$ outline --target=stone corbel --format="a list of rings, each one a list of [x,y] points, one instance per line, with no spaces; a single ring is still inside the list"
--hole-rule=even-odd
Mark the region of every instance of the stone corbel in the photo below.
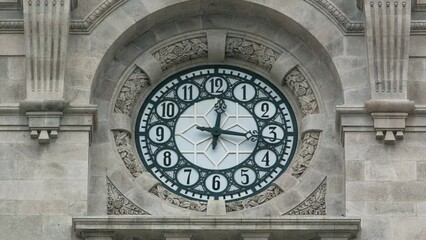
[[[414,110],[414,102],[406,100],[370,100],[365,103],[365,110],[370,114],[373,119],[374,123],[374,129],[376,133],[376,139],[384,139],[384,144],[393,144],[398,139],[403,139],[404,135],[404,131],[406,126],[406,119],[409,113]]]
[[[57,138],[60,125],[60,120],[62,116],[62,112],[27,112],[26,114],[28,118],[29,122],[29,126],[31,138],[38,139],[38,142],[42,144],[49,143],[51,138]]]
[[[58,134],[61,123],[61,119],[63,115],[63,111],[67,105],[65,101],[61,100],[39,101],[30,101],[28,100],[20,103],[20,110],[25,113],[28,119],[28,124],[30,131],[30,136],[34,139],[38,139],[39,143],[44,144],[49,143],[50,139],[54,139],[58,137]]]

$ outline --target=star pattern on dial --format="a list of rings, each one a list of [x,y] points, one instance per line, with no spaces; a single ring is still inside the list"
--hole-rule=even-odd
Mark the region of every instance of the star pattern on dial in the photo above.
[[[191,162],[199,166],[209,169],[226,169],[237,165],[247,159],[252,152],[252,148],[257,144],[253,141],[249,141],[244,137],[239,136],[221,135],[218,139],[217,147],[213,148],[212,143],[213,138],[212,134],[206,132],[202,132],[197,129],[198,126],[214,127],[217,115],[214,105],[219,101],[217,98],[202,101],[194,104],[187,109],[180,117],[176,125],[176,129],[175,134],[177,145],[182,154]],[[220,129],[225,130],[229,130],[244,133],[253,130],[257,130],[256,123],[250,113],[243,107],[237,103],[225,100],[227,108],[221,115]]]

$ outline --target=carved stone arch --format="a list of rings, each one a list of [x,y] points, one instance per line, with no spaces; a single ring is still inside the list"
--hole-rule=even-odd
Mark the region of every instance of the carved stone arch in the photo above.
[[[93,91],[93,100],[100,105],[100,122],[93,148],[93,158],[103,158],[105,166],[104,172],[120,192],[137,206],[153,215],[157,214],[160,208],[164,213],[180,215],[183,209],[189,209],[192,214],[205,215],[205,207],[169,194],[158,187],[158,182],[142,168],[135,165],[137,158],[132,150],[131,130],[132,122],[130,117],[138,107],[129,107],[125,104],[117,104],[117,100],[133,103],[140,102],[142,92],[147,92],[154,86],[147,83],[155,84],[171,74],[192,65],[214,63],[234,64],[249,68],[285,85],[287,77],[297,72],[302,82],[297,82],[297,87],[304,87],[297,93],[296,83],[287,82],[288,92],[292,93],[294,99],[310,98],[305,93],[310,91],[315,96],[315,100],[328,105],[323,107],[319,104],[313,108],[313,112],[305,111],[302,120],[302,125],[309,126],[304,130],[299,153],[304,151],[308,154],[300,154],[298,160],[294,159],[293,172],[284,173],[274,185],[263,194],[245,202],[227,206],[229,216],[239,216],[243,214],[249,216],[277,215],[286,213],[300,204],[314,192],[326,176],[331,182],[342,181],[343,170],[338,168],[334,172],[337,176],[328,177],[330,170],[342,154],[341,148],[332,136],[336,134],[331,126],[317,123],[323,121],[325,117],[333,117],[334,111],[330,108],[342,100],[334,94],[341,88],[333,78],[333,72],[318,52],[314,51],[315,44],[302,41],[287,32],[268,40],[259,33],[253,34],[241,30],[243,21],[235,16],[232,28],[219,25],[214,29],[195,24],[181,32],[168,23],[151,28],[151,30],[127,40],[112,54],[108,63],[98,70],[102,72],[98,89]],[[226,40],[229,33],[230,38],[246,39],[251,44],[265,44],[265,51],[271,52],[274,59],[273,63],[267,64],[248,58],[239,52],[226,55]],[[206,44],[200,49],[207,49],[207,55],[203,52],[187,56],[176,62],[164,60],[159,57],[160,50],[174,51],[173,46],[178,44],[185,51],[187,42],[194,44]],[[333,206],[331,201],[326,214],[341,215],[344,210],[341,205]],[[327,192],[337,203],[343,194],[339,189],[328,188]],[[223,60],[219,56],[211,57],[211,49],[223,47]],[[223,45],[215,44],[211,45],[209,41],[213,37],[221,37]],[[257,22],[258,26],[262,26],[264,33],[272,31],[273,27],[268,28],[263,22]],[[319,142],[320,131],[324,131],[327,137]],[[191,20],[202,22],[203,18],[192,17]],[[153,32],[156,37],[161,33],[161,37],[149,40]],[[313,90],[311,85],[317,84],[319,89]],[[147,84],[134,83],[138,79]],[[179,50],[182,56],[186,56],[184,51]],[[304,82],[309,82],[306,88]],[[197,39],[193,43],[190,39]],[[315,161],[311,160],[315,154]]]

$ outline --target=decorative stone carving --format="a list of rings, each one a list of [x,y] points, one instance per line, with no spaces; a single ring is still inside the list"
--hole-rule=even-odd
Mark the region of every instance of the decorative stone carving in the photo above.
[[[22,32],[24,29],[24,22],[19,20],[3,20],[5,21],[0,21],[0,32],[4,33],[9,32],[13,32],[11,33],[18,32]]]
[[[32,139],[38,139],[38,143],[44,144],[49,143],[52,138],[54,139],[58,137],[58,133],[60,125],[60,121],[63,115],[62,112],[27,112],[26,114],[28,118],[29,123],[30,135]]]
[[[32,138],[38,138],[39,143],[49,143],[50,138],[57,138],[60,127],[60,120],[67,104],[64,99],[65,70],[66,66],[68,37],[69,33],[70,5],[72,1],[41,1],[25,0],[23,3],[26,55],[26,89],[27,96],[26,100],[20,103],[21,112],[25,112],[29,120],[29,126]]]
[[[255,42],[244,38],[227,36],[226,41],[225,53],[225,57],[237,59],[247,61],[258,65],[265,69],[270,70],[280,54],[272,49],[260,43]]]
[[[307,132],[303,137],[303,138],[300,151],[298,153],[297,157],[294,162],[294,164],[292,168],[292,175],[297,178],[299,178],[305,171],[309,165],[312,158],[317,148],[320,135],[320,132]]]
[[[282,215],[326,215],[326,204],[325,199],[327,187],[326,177],[315,191],[307,198],[301,203],[291,210],[284,214]]]
[[[70,1],[44,1],[41,3],[38,1],[27,0],[23,2],[26,49],[27,77],[27,100],[43,100],[48,99],[59,100],[63,99],[66,59],[69,29]]]
[[[426,33],[426,21],[412,21],[410,25],[411,34],[412,33],[420,34],[423,33],[423,34]]]
[[[145,169],[142,165],[136,158],[132,147],[130,143],[130,135],[128,132],[122,131],[114,131],[113,134],[114,134],[114,138],[117,149],[118,152],[126,167],[135,178],[142,174],[142,173],[147,171]]]
[[[136,99],[143,89],[150,85],[149,79],[147,75],[139,68],[135,68],[135,70],[131,73],[129,77],[124,83],[120,91],[114,106],[114,112],[119,113],[130,115],[134,103]]]
[[[261,193],[257,195],[243,200],[227,203],[226,204],[226,211],[229,212],[239,211],[252,208],[258,206],[267,202],[276,197],[284,192],[278,185],[274,184],[273,183],[270,187]]]
[[[350,34],[362,34],[364,31],[364,27],[365,27],[364,23],[360,22],[354,22],[349,19],[343,12],[330,1],[328,0],[304,0],[307,2],[315,6],[316,6],[326,14],[330,16],[330,17],[345,33]]]
[[[410,4],[411,1],[401,0],[392,1],[391,5],[389,1],[379,1],[368,1],[364,3],[366,22],[366,34],[369,62],[369,73],[370,77],[372,98],[383,98],[387,99],[394,98],[407,98],[407,89],[404,83],[407,81],[408,60],[411,11]]]
[[[104,0],[104,2],[98,5],[98,7],[91,12],[84,20],[75,20],[71,21],[70,26],[70,31],[71,33],[86,34],[90,33],[99,22],[100,22],[107,16],[115,9],[122,4],[128,1],[129,0]]]
[[[200,212],[206,212],[207,210],[207,204],[206,202],[202,202],[190,200],[172,193],[159,184],[156,184],[149,192],[162,199],[174,205],[185,209],[192,210]]]
[[[303,114],[306,115],[311,114],[315,114],[319,113],[319,108],[317,100],[315,95],[309,83],[303,74],[296,67],[289,71],[285,78],[285,84],[288,86],[295,96]]]
[[[373,120],[377,139],[384,139],[384,144],[390,144],[395,143],[396,139],[403,139],[408,113],[414,110],[414,102],[408,100],[408,88],[407,90],[410,34],[411,8],[411,1],[407,0],[384,1],[378,0],[373,1],[364,1],[364,10],[366,22],[366,37],[368,57],[369,75],[371,90],[371,100],[365,102],[365,110],[370,113]]]
[[[203,36],[204,37],[198,37],[187,39],[173,43],[154,52],[153,55],[160,64],[162,70],[165,70],[170,67],[170,66],[189,61],[194,59],[203,58],[207,58],[208,54],[207,37]]]
[[[107,189],[108,195],[107,210],[107,214],[110,215],[150,215],[150,214],[139,207],[132,202],[124,196],[108,178],[107,179]]]

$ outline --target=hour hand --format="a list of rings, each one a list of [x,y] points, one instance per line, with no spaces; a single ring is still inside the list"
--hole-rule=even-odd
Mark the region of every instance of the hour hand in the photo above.
[[[217,102],[216,104],[215,102],[214,109],[218,114],[219,116],[223,113],[225,112],[227,106],[226,105],[223,99],[219,99]]]

